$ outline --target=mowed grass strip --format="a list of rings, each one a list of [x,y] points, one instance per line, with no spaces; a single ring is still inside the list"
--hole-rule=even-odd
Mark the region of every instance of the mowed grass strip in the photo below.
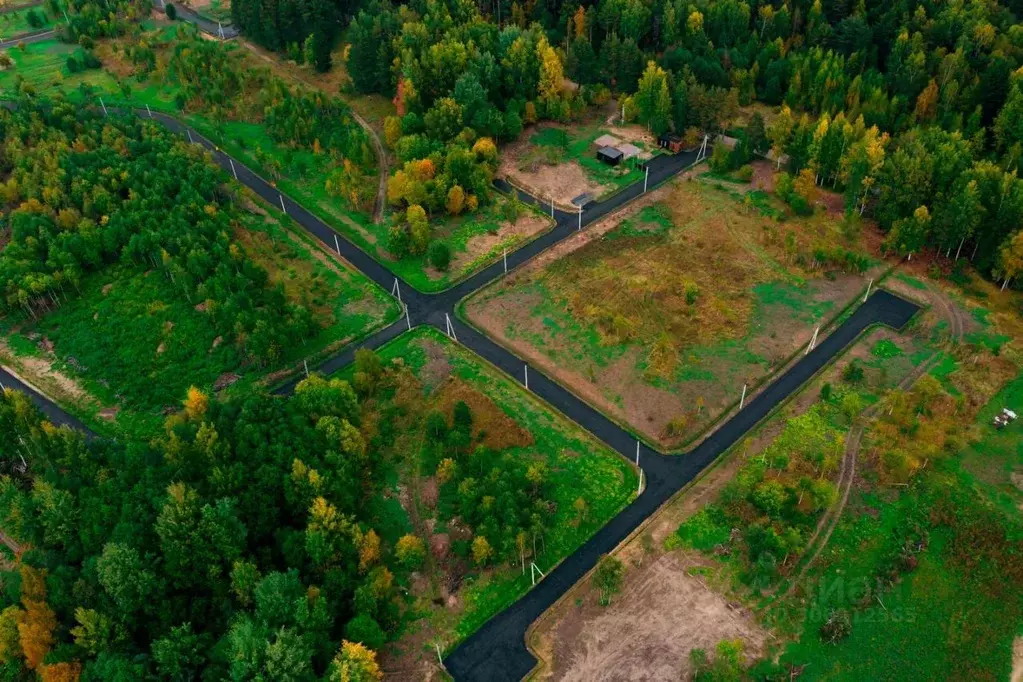
[[[851,302],[865,284],[862,276],[815,267],[815,251],[841,243],[857,249],[856,237],[847,238],[839,223],[824,216],[779,221],[766,217],[753,201],[737,201],[732,193],[698,182],[681,182],[663,190],[661,200],[629,216],[601,238],[542,268],[529,268],[481,293],[465,307],[470,319],[542,363],[585,398],[648,437],[668,446],[682,444],[739,398],[743,386],[762,380],[809,340],[815,326]]]

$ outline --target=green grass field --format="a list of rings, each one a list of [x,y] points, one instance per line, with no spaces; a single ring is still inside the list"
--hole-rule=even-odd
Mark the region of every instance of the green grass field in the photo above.
[[[604,236],[547,265],[527,269],[480,292],[465,304],[463,312],[470,321],[497,335],[516,350],[539,360],[544,368],[614,418],[667,448],[678,446],[701,431],[739,400],[744,383],[753,389],[807,343],[814,328],[838,315],[866,286],[865,277],[832,268],[812,269],[807,253],[823,243],[846,243],[836,222],[820,217],[775,221],[724,191],[702,183],[681,183],[666,189],[664,199],[626,218]]]
[[[456,386],[468,387],[457,395],[479,392],[490,410],[498,410],[531,436],[533,444],[501,450],[512,456],[543,460],[550,469],[550,487],[557,510],[546,536],[546,552],[535,559],[544,572],[570,553],[625,506],[634,495],[638,482],[636,472],[626,461],[524,390],[519,385],[434,329],[420,327],[398,338],[377,352],[386,362],[401,361],[422,383],[419,388],[426,400]],[[470,570],[459,592],[465,608],[454,614],[439,606],[427,604],[425,614],[443,642],[450,646],[464,638],[527,591],[532,586],[528,575],[523,576],[517,563],[481,571]],[[382,503],[384,536],[403,533],[413,525],[401,505]],[[398,462],[392,480],[396,498],[400,487],[411,487],[409,464]],[[573,502],[580,496],[591,505],[584,522],[576,523]],[[485,410],[474,406],[475,418],[480,419]],[[378,409],[385,413],[393,408],[386,403]]]
[[[245,225],[235,236],[251,258],[268,271],[272,284],[282,284],[289,299],[310,308],[322,329],[302,346],[286,349],[280,366],[263,368],[242,365],[237,350],[219,341],[216,332],[195,303],[183,299],[173,284],[158,272],[144,272],[128,267],[115,267],[85,279],[81,294],[36,321],[10,317],[0,322],[0,330],[7,337],[16,329],[12,351],[25,355],[39,352],[35,345],[27,342],[27,335],[41,335],[54,345],[55,366],[74,379],[103,405],[119,407],[118,427],[143,434],[159,428],[164,407],[178,405],[191,384],[209,392],[222,374],[238,374],[234,392],[269,373],[338,348],[398,317],[397,303],[362,275],[348,269],[320,251],[305,235],[290,231],[273,217],[247,213]],[[71,405],[85,418],[92,422],[98,406]]]
[[[0,14],[0,40],[9,40],[18,35],[51,28],[52,20],[42,5],[34,8]],[[28,18],[30,13],[37,17],[38,23],[34,27]]]

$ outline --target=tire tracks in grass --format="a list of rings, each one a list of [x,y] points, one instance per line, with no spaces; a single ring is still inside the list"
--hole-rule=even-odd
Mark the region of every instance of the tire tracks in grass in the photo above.
[[[881,405],[880,401],[865,410],[848,432],[838,482],[839,500],[825,512],[808,542],[800,562],[802,567],[798,575],[790,584],[785,594],[787,598],[803,580],[826,546],[842,515],[847,504],[855,477],[855,467],[865,426],[876,414]],[[932,284],[928,289],[928,298],[935,307],[940,309],[949,325],[951,340],[956,343],[962,343],[965,333],[964,314],[955,303],[949,301],[947,295]],[[898,384],[897,389],[907,390],[921,377],[937,364],[941,352],[935,352],[923,361]]]

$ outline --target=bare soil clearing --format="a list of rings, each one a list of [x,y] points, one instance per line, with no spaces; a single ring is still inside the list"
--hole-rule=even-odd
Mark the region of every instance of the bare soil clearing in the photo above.
[[[743,639],[747,656],[757,657],[763,654],[767,634],[744,608],[732,605],[725,598],[709,589],[699,577],[687,574],[687,570],[697,564],[682,556],[668,554],[647,565],[642,571],[628,572],[623,589],[608,608],[599,607],[594,593],[583,596],[583,606],[573,609],[555,630],[554,666],[548,679],[577,682],[624,680],[668,681],[688,678],[690,674],[689,653],[694,648],[712,650],[721,639]]]
[[[553,166],[538,164],[526,170],[518,168],[516,156],[506,150],[498,170],[498,174],[506,177],[535,196],[546,199],[553,198],[555,203],[563,206],[570,205],[573,198],[585,193],[595,196],[602,194],[608,187],[589,179],[578,162],[573,161]]]

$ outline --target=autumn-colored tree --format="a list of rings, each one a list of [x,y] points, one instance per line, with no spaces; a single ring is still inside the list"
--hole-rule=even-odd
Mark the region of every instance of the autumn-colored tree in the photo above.
[[[384,677],[376,660],[376,653],[360,644],[344,640],[340,650],[333,660],[328,675],[329,682],[378,682]]]
[[[64,662],[46,665],[42,666],[40,670],[40,678],[41,682],[77,682],[80,678],[82,667],[78,661]]]
[[[474,562],[478,566],[485,566],[493,556],[494,551],[487,539],[483,536],[478,536],[472,541],[471,550]]]
[[[920,122],[929,122],[933,120],[937,113],[937,106],[939,98],[939,89],[936,81],[932,78],[928,84],[918,96],[916,101],[915,110],[916,119]]]
[[[1005,289],[1009,283],[1023,273],[1023,230],[1019,230],[1007,239],[999,251],[997,273],[1003,280],[1001,290]]]
[[[557,54],[548,42],[545,36],[541,35],[537,43],[537,55],[540,65],[538,89],[538,100],[545,115],[555,120],[560,120],[564,118],[567,110],[562,92],[564,77],[563,65]]]
[[[429,224],[425,210],[420,205],[416,204],[409,207],[406,213],[406,220],[409,226],[410,238],[410,251],[416,255],[421,255],[425,253],[429,244],[430,238],[430,229]]]
[[[55,612],[46,604],[45,571],[38,570],[26,564],[22,564],[20,569],[21,577],[21,599],[24,610],[20,613],[17,625],[21,648],[25,658],[25,666],[33,670],[38,668],[54,644],[53,632],[57,624]]]
[[[585,36],[586,28],[586,13],[584,8],[581,4],[577,9],[573,16],[572,23],[573,21],[574,38],[582,38]]]
[[[446,204],[446,208],[449,214],[453,216],[457,216],[464,210],[465,204],[465,195],[464,190],[457,184],[451,187],[448,191]]]
[[[419,568],[422,564],[425,558],[425,544],[422,539],[415,535],[411,534],[406,534],[399,539],[395,547],[395,551],[399,561],[408,568],[414,570]]]
[[[359,567],[360,571],[364,572],[371,566],[380,560],[380,536],[372,529],[363,534],[359,543]]]
[[[387,116],[384,121],[384,135],[386,143],[389,149],[394,149],[402,134],[401,120],[396,116]]]
[[[438,481],[441,485],[453,479],[457,470],[457,464],[453,458],[444,458],[438,465],[436,474]]]
[[[194,386],[190,386],[187,391],[186,398],[183,402],[185,412],[188,418],[192,420],[199,420],[206,414],[209,402],[208,396],[202,391]]]

